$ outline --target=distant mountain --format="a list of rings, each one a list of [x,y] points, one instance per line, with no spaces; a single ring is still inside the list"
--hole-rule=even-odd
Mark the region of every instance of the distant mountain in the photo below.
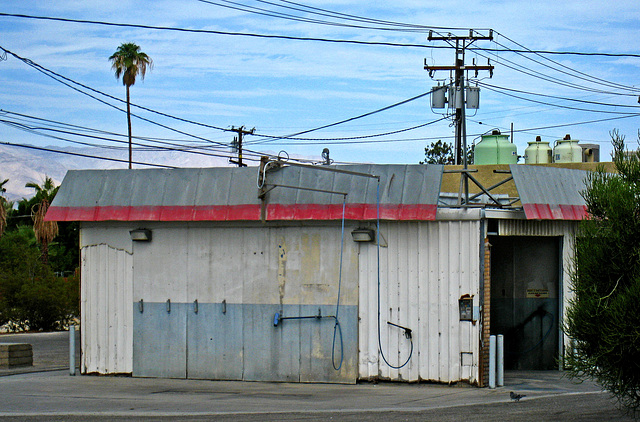
[[[45,176],[51,177],[57,186],[62,182],[67,170],[84,169],[123,169],[128,167],[128,152],[124,150],[107,150],[99,148],[71,148],[49,147],[50,148],[76,154],[120,159],[126,162],[108,161],[97,159],[5,145],[0,144],[0,180],[9,179],[5,187],[7,191],[4,196],[10,201],[15,201],[33,196],[35,190],[24,187],[27,182],[43,183]],[[178,167],[221,167],[230,165],[227,158],[173,151],[134,151],[133,161]],[[134,164],[134,168],[150,168],[147,166]]]

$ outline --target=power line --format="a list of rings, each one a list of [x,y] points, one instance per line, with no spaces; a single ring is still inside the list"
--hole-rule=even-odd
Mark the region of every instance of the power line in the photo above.
[[[506,52],[527,54],[546,55],[571,55],[580,56],[603,57],[632,58],[640,58],[640,54],[630,53],[617,53],[595,52],[564,51],[543,50],[523,49],[514,49],[506,47],[502,49],[494,49],[478,47],[468,49],[471,51],[487,51]],[[505,35],[499,34],[504,37],[508,39]]]
[[[78,85],[84,88],[117,101],[124,102],[122,100],[80,83],[46,68],[30,60],[22,57],[0,46],[0,49],[10,54],[21,61],[53,79],[76,91],[88,96],[104,104],[123,112],[123,110],[95,96],[81,90],[70,84]],[[307,133],[339,125],[379,113],[407,103],[431,94],[431,91],[427,92],[382,108],[360,115],[329,124],[295,133],[287,136],[274,136],[260,135],[261,136],[267,136],[267,139],[254,141],[248,143],[258,144],[276,140],[286,139]],[[204,138],[181,131],[140,116],[136,114],[131,114],[140,119],[161,127],[198,139],[220,145],[226,148],[227,144],[211,141]],[[173,116],[133,104],[136,107],[168,117],[175,118],[182,121],[193,122],[186,119],[177,118]],[[245,151],[256,156],[266,155],[262,153],[246,149]],[[231,131],[231,129],[222,129],[212,126],[202,124],[205,126],[226,131]]]
[[[539,54],[554,53],[552,52],[541,52],[533,50],[526,50],[520,51],[506,48],[503,50],[475,48],[470,48],[469,50],[491,51],[492,52],[499,51],[520,52],[524,54]],[[318,128],[306,130],[298,133],[299,134],[302,134],[317,130],[318,130],[333,126],[353,120],[367,115],[369,114],[364,115],[355,117],[355,118],[348,119],[335,123],[329,125],[325,125]],[[304,140],[304,138],[294,138],[297,134],[282,137],[276,136],[272,136],[267,139],[261,140],[264,142],[270,142],[270,140],[276,141],[279,140],[289,139],[293,141],[298,140]],[[352,139],[362,139],[366,137],[371,137],[387,135],[394,133],[395,132],[390,132],[385,134],[369,135],[365,135],[361,137],[352,137]],[[84,21],[68,20],[70,21],[84,23],[94,23],[107,24],[109,23],[104,23],[89,21]],[[12,15],[8,14],[0,13],[0,16],[6,16],[29,17],[26,15]],[[609,55],[604,53],[593,54],[589,53],[575,53],[582,55]],[[424,48],[434,48],[422,45],[406,45],[408,46],[412,46]],[[576,110],[595,112],[602,112],[595,110],[578,109]],[[557,99],[564,99],[570,101],[580,101],[573,99],[560,97]],[[173,118],[177,118],[174,116],[167,115],[163,113],[157,112],[159,114],[168,117]],[[199,124],[196,122],[191,122],[187,120],[178,118],[177,119],[185,121],[196,124]],[[155,112],[155,111],[141,107],[140,108],[151,112]],[[50,18],[53,20],[66,20],[61,18]],[[128,24],[113,24],[119,26],[128,26]],[[165,29],[162,27],[154,27],[150,29]],[[557,52],[563,54],[573,54],[570,52]],[[230,129],[225,129],[214,127],[216,129],[228,131]],[[344,139],[346,140],[350,138],[333,138],[336,140]],[[348,40],[331,40],[336,42],[343,41],[350,41]],[[542,95],[544,94],[527,93],[530,95]],[[96,92],[100,92],[88,87],[85,88],[90,89]],[[111,97],[117,100],[123,102],[119,98]],[[189,136],[194,136],[183,132],[178,132],[185,134]],[[400,130],[402,131],[411,130],[411,128]],[[594,92],[607,92],[605,91],[591,91]],[[297,4],[292,2],[284,2],[286,3]],[[226,148],[226,144],[219,143],[220,145],[224,145]],[[548,103],[540,103],[548,106]],[[181,28],[174,28],[175,30],[179,30]],[[244,35],[241,33],[237,33],[237,35]],[[635,56],[640,57],[640,55],[630,55]],[[198,138],[202,140],[205,140],[205,138]],[[41,18],[39,17],[30,17],[32,18]],[[216,33],[219,31],[210,31]],[[614,94],[620,95],[618,92]],[[118,108],[112,105],[111,106],[118,109]],[[618,56],[625,56],[623,55],[615,55]],[[622,106],[625,107],[631,107],[629,106]],[[268,1],[263,3],[269,3]],[[197,32],[203,32],[202,30]],[[396,45],[400,47],[400,44]],[[449,48],[448,46],[443,48]],[[77,83],[74,80],[73,83]],[[632,115],[628,117],[634,117]],[[603,120],[609,120],[608,118]],[[311,137],[306,139],[312,139]],[[45,19],[50,19],[48,18],[42,18]],[[268,136],[266,135],[260,135],[263,136]],[[307,5],[303,7],[308,7]],[[171,29],[170,27],[166,29]],[[100,93],[103,95],[108,95],[104,94]],[[147,120],[146,118],[142,120]],[[495,87],[499,89],[499,87]],[[550,67],[555,70],[554,68]],[[118,110],[122,111],[121,109]]]
[[[43,131],[58,133],[65,135],[75,136],[122,144],[128,144],[128,141],[121,140],[98,136],[93,135],[89,135],[58,129],[42,127],[35,127],[0,119],[0,123],[6,124],[17,129],[23,130],[31,133],[62,141],[87,146],[108,149],[125,149],[125,147],[117,147],[99,144],[84,142],[70,139],[59,136],[41,133]],[[150,150],[180,152],[214,157],[231,158],[230,154],[217,154],[209,152],[200,151],[200,147],[181,146],[177,147],[173,146],[167,146],[151,145],[137,142],[133,144],[138,146],[137,150]],[[157,143],[164,144],[175,145],[166,142],[152,141]]]
[[[615,86],[621,89],[629,89],[638,91],[640,89],[608,81],[604,79],[589,75],[585,73],[572,68],[561,63],[543,56],[543,54],[551,54],[547,51],[526,49],[526,47],[519,43],[504,35],[499,33],[499,35],[511,42],[522,48],[522,50],[513,50],[513,52],[520,53],[530,53],[538,55],[539,57],[571,72],[587,77],[596,81]],[[573,53],[573,55],[586,56],[593,56],[598,55],[606,57],[624,57],[616,53],[606,53],[562,52],[558,52],[556,53],[564,55]],[[636,55],[634,56],[640,57],[640,55]]]
[[[112,158],[96,156],[85,154],[77,153],[66,151],[62,151],[49,148],[40,147],[32,146],[34,145],[19,144],[7,142],[0,142],[0,145],[4,145],[23,148],[56,153],[60,154],[76,156],[87,158],[109,161],[120,162],[125,163],[129,163],[128,158],[127,160]],[[142,162],[134,161],[134,164],[156,167],[167,168],[177,168],[172,166],[155,164]]]
[[[363,43],[369,44],[372,42],[364,42],[349,40],[334,40],[304,37],[277,36],[273,35],[240,33],[234,33],[222,31],[204,30],[199,30],[171,27],[164,27],[144,25],[114,23],[108,22],[82,20],[63,18],[46,17],[26,15],[0,13],[0,16],[22,17],[24,18],[54,20],[68,22],[84,23],[115,26],[136,27],[148,29],[169,30],[212,33],[230,35],[238,35],[268,37],[305,40],[326,41],[334,42]],[[594,92],[603,92],[607,93],[606,91],[590,89],[566,82],[550,77],[545,77],[517,69],[514,66],[509,68],[532,76],[541,78],[545,80],[558,83],[580,89],[588,90]],[[450,48],[445,46],[430,46],[410,44],[388,43],[380,43],[376,42],[372,44],[432,48]],[[496,49],[484,49],[478,47],[469,49],[475,51],[488,51],[495,54]],[[530,50],[527,52],[540,55],[542,53]],[[510,49],[500,50],[505,51],[516,52],[516,50]],[[506,61],[516,66],[520,66],[508,60]],[[630,95],[628,94],[614,93],[618,95]],[[214,127],[219,130],[227,130],[222,128]],[[568,55],[571,52],[561,52]],[[593,56],[597,53],[589,53]],[[147,109],[147,111],[155,112],[155,111]],[[163,115],[168,116],[162,113],[157,113]],[[174,115],[169,117],[175,118]],[[190,121],[189,123],[195,123]]]
[[[120,111],[125,111],[103,100],[81,90],[69,84],[71,83],[118,101],[122,102],[124,101],[75,81],[48,69],[30,60],[22,57],[0,46],[0,49],[7,52],[13,56],[44,74],[61,83],[85,95]],[[291,138],[295,136],[335,126],[376,114],[429,95],[431,91],[413,97],[367,113],[315,128],[302,131],[292,135],[284,136],[268,136],[268,139],[253,141],[248,143],[258,144],[268,142],[271,140],[278,140]],[[133,114],[137,118],[177,132],[185,135],[222,145],[226,148],[228,145],[215,142],[177,130],[137,115]],[[174,117],[143,107],[134,104],[134,106],[150,111],[165,115],[168,117]],[[256,151],[248,150],[244,150],[256,156],[265,155]],[[59,81],[58,77],[70,82]],[[177,118],[181,120],[187,121],[189,120]],[[227,132],[231,129],[223,129]],[[63,138],[60,139],[72,142]],[[268,135],[259,135],[263,137]]]
[[[64,76],[42,66],[29,59],[24,58],[0,46],[0,49],[13,56],[19,60],[47,76],[78,92],[121,112],[126,112],[126,111],[106,101],[80,89],[72,85],[77,85],[83,88],[104,96],[113,100],[123,103],[125,101],[95,89]],[[143,117],[134,113],[130,114],[139,119],[166,129],[191,137],[223,146],[226,146],[226,144],[213,141],[170,127]],[[162,116],[184,121],[186,120],[131,103],[133,106]],[[200,124],[200,125],[211,128],[225,131],[229,130],[216,127],[210,125]],[[196,122],[188,121],[191,124]]]
[[[478,81],[477,84],[482,87],[495,91],[501,90],[506,91],[549,98],[581,103],[611,107],[640,108],[640,105],[630,105],[616,104],[593,101],[557,96],[526,91],[503,87],[498,86]]]
[[[53,127],[36,127],[8,120],[0,120],[0,122],[21,130],[22,130],[42,136],[67,142],[88,146],[109,149],[120,149],[120,147],[115,147],[89,143],[43,133],[39,131],[46,131],[116,143],[124,144],[128,144],[128,140],[122,140],[76,132],[62,129],[67,127],[73,129],[81,128],[83,130],[93,133],[98,133],[126,138],[126,135],[103,131],[82,126],[73,125],[4,110],[0,110],[5,115],[14,115],[19,116],[28,123],[29,119],[51,124],[51,122]],[[151,138],[137,137],[134,138],[160,144],[160,146],[146,144],[139,142],[133,144],[148,150],[152,148],[163,151],[171,151],[225,158],[231,158],[230,153],[226,154],[219,153],[217,154],[212,153],[210,148],[206,148],[201,146],[186,145]],[[259,152],[256,156],[264,155]]]
[[[64,130],[56,128],[27,126],[26,124],[5,120],[0,120],[0,122],[21,130],[41,136],[58,140],[82,145],[92,147],[113,150],[122,150],[128,147],[109,146],[98,144],[93,144],[70,139],[63,137],[40,132],[40,130],[49,131],[68,134],[73,136],[95,138],[109,142],[113,142],[121,144],[128,144],[128,140],[121,140],[102,137]],[[179,152],[230,159],[234,158],[231,152],[224,154],[218,154],[200,151],[209,149],[198,146],[179,146],[174,148],[165,146],[150,145],[138,142],[135,142],[136,150],[141,151]],[[261,156],[275,157],[274,155],[265,153],[249,153],[243,158],[249,161],[258,162]],[[15,114],[19,116],[27,116],[22,119],[26,121],[32,116],[0,110],[0,113],[9,114]],[[33,119],[40,121],[53,122],[58,125],[63,126],[67,124],[59,122],[33,117]],[[87,131],[104,132],[96,129],[88,128],[82,126],[68,125],[72,127],[80,127]],[[294,161],[305,162],[316,162],[312,160],[294,158],[289,158]],[[114,134],[123,138],[126,135]],[[151,139],[152,143],[159,141]],[[174,145],[169,142],[164,144]],[[136,139],[146,139],[137,137]]]
[[[265,16],[300,22],[301,22],[332,26],[345,27],[362,29],[383,30],[396,30],[398,29],[391,28],[371,27],[359,25],[349,24],[306,18],[290,14],[280,12],[276,12],[268,9],[251,6],[228,0],[221,0],[222,3],[209,0],[196,0],[200,2],[221,7],[250,13]]]
[[[23,58],[16,54],[0,46],[0,49],[49,77],[66,86],[95,100],[122,112],[126,111],[76,87],[70,84],[77,85],[91,91],[120,102],[125,101],[85,85],[50,70],[36,63],[29,59]],[[143,117],[132,112],[133,116],[139,119],[174,132],[179,133],[197,139],[219,145],[226,148],[228,144],[217,142],[179,130]],[[231,129],[225,129],[180,118],[144,107],[132,104],[135,107],[167,117],[190,123],[199,125],[228,132]],[[259,152],[248,150],[246,151],[258,155],[263,155]]]
[[[632,86],[628,86],[598,78],[576,70],[538,54],[541,58],[558,66],[558,68],[534,59],[516,51],[516,54],[536,64],[577,79],[592,83],[602,84],[610,88],[617,89],[640,92],[640,89]],[[525,66],[521,65],[524,69],[533,71],[533,70]],[[502,58],[502,60],[515,64],[514,62]],[[560,81],[557,77],[552,79]],[[499,45],[503,46],[503,44],[496,42]],[[624,94],[627,95],[636,95],[634,94]]]
[[[120,99],[101,92],[50,70],[28,59],[22,57],[10,51],[0,47],[3,50],[49,77],[77,91],[118,110],[123,111],[123,110],[107,102],[81,90],[69,84],[74,84],[107,97],[122,102]],[[301,134],[308,133],[322,129],[335,126],[362,118],[384,111],[415,100],[430,94],[431,91],[427,92],[368,113],[346,119],[319,127],[299,132],[295,134],[286,136],[270,137],[262,141],[253,141],[253,143],[263,143],[272,140],[277,140],[290,138]],[[169,127],[134,114],[138,118],[160,126],[195,138],[213,142]],[[246,150],[248,152],[257,156],[265,154],[256,151]],[[154,112],[153,110],[138,106],[134,104],[134,106],[139,107]],[[70,142],[74,142],[63,138],[60,140],[65,140]],[[58,78],[65,79],[61,82]],[[169,118],[174,116],[167,115]],[[226,144],[220,144],[226,147]],[[70,81],[68,83],[63,81]]]
[[[500,58],[500,65],[520,73],[539,79],[563,86],[589,92],[606,94],[624,96],[631,96],[635,98],[636,94],[632,94],[608,91],[589,87],[562,80],[553,76],[545,75],[510,60],[504,58]],[[487,55],[476,53],[480,56],[489,59]],[[493,53],[494,51],[490,50],[486,50]],[[507,64],[507,63],[511,64],[511,66]]]
[[[108,98],[121,103],[126,101],[119,98],[90,87],[49,69],[29,59],[20,56],[0,46],[0,49],[49,77],[79,92],[120,111],[125,112],[125,111],[107,102],[89,94],[77,88],[57,79],[58,78]],[[226,132],[231,130],[182,118],[165,113],[132,103],[130,104],[134,107],[159,115],[184,122]],[[159,124],[135,114],[131,114],[138,118],[155,124]],[[206,139],[197,137],[200,139],[209,142],[217,143]],[[193,137],[197,136],[186,133],[181,133]],[[165,127],[171,130],[172,128]]]
[[[207,0],[196,0],[200,2],[239,11],[265,16],[287,20],[330,26],[385,31],[408,32],[414,33],[417,32],[426,32],[433,29],[446,30],[460,30],[463,28],[445,27],[433,27],[421,25],[407,24],[361,17],[334,12],[324,9],[315,8],[298,3],[288,2],[282,3],[294,4],[301,7],[287,6],[264,0],[255,0],[259,3],[266,4],[285,9],[290,10],[303,12],[309,14],[327,17],[343,21],[365,23],[373,25],[383,25],[381,26],[366,26],[359,24],[349,24],[338,22],[307,17],[249,5],[239,2],[228,0],[221,0],[217,1]]]
[[[605,110],[597,110],[575,107],[554,103],[545,102],[532,99],[513,94],[512,93],[504,92],[500,89],[493,89],[490,85],[486,84],[480,84],[490,91],[496,92],[509,97],[516,98],[521,100],[554,107],[572,110],[579,111],[591,112],[596,113],[615,114],[622,115],[635,115],[638,113],[621,112]]]
[[[636,114],[621,116],[600,119],[590,120],[586,121],[552,125],[542,126],[529,128],[521,130],[514,130],[514,132],[530,131],[539,130],[551,129],[555,128],[566,127],[582,125],[595,123],[599,123],[607,121],[619,120],[623,119],[636,117],[640,117],[640,113],[636,113]]]
[[[311,129],[303,131],[298,132],[290,135],[278,137],[269,137],[261,142],[253,142],[256,143],[262,143],[267,142],[274,139],[279,140],[292,138],[304,134],[323,129],[335,126],[376,114],[421,98],[431,94],[433,90],[427,92],[393,104],[382,108],[353,117],[336,122]]]
[[[362,144],[408,142],[412,142],[429,139],[431,138],[417,138],[395,139],[370,139],[374,137],[388,136],[392,134],[402,133],[431,125],[449,118],[450,117],[446,116],[436,120],[412,127],[380,134],[370,135],[365,135],[357,137],[327,138],[282,138],[285,140],[289,140],[291,142],[277,142],[276,145],[300,145],[300,143],[293,141],[303,140],[305,145],[317,145]]]
[[[431,29],[448,30],[461,30],[469,28],[451,27],[427,26],[423,25],[403,23],[399,22],[364,17],[356,15],[337,12],[326,9],[311,6],[291,1],[283,0],[278,0],[282,3],[297,6],[295,7],[278,5],[276,6],[300,11],[308,13],[331,17],[344,20],[393,26],[401,28],[407,28],[423,30],[427,31]],[[263,0],[255,0],[261,3],[276,5],[275,3]]]
[[[0,115],[10,115],[15,120],[29,122],[33,120],[51,125],[53,127],[70,128],[91,133],[97,133],[125,138],[127,138],[127,135],[119,133],[83,126],[67,123],[57,121],[34,116],[14,112],[2,109],[0,109]],[[176,143],[188,141],[186,139],[164,138],[154,138],[134,135],[133,138],[145,141],[166,141]],[[201,146],[198,148],[203,149],[209,149],[210,145],[206,143],[207,147]],[[210,147],[213,148],[221,148],[219,147]],[[194,144],[190,146],[196,147]]]
[[[5,13],[0,13],[0,16],[40,20],[44,20],[118,27],[158,30],[174,31],[179,32],[251,37],[257,38],[278,39],[305,41],[312,41],[332,43],[340,43],[364,45],[399,47],[405,47],[429,49],[447,49],[452,48],[447,46],[430,46],[423,44],[367,41],[357,40],[335,39],[312,37],[301,37],[271,34],[264,34],[241,32],[184,28],[176,27],[121,23],[53,17]],[[522,53],[527,54],[544,54],[581,55],[615,57],[640,58],[640,54],[612,53],[581,52],[561,51],[531,50],[523,50]],[[517,50],[509,49],[499,50],[486,48],[474,47],[473,51],[514,52]]]
[[[77,23],[107,26],[172,31],[190,33],[213,34],[217,35],[240,36],[258,38],[324,42],[331,43],[340,43],[366,45],[388,46],[397,47],[406,47],[429,48],[422,44],[397,43],[339,39],[333,39],[313,37],[301,37],[270,34],[262,34],[242,32],[182,28],[178,27],[161,26],[121,23],[65,18],[39,16],[19,14],[0,13],[0,16],[24,18],[28,19],[57,21],[71,23]]]
[[[553,76],[543,74],[526,66],[514,62],[503,57],[498,56],[496,52],[511,52],[507,49],[502,50],[490,49],[473,48],[477,55],[489,59],[487,55],[479,53],[477,51],[486,51],[495,57],[496,62],[502,66],[523,74],[555,84],[589,92],[623,96],[637,97],[636,93],[613,92],[574,83],[563,80]],[[596,81],[606,82],[609,87],[616,89],[622,89],[628,91],[633,91],[640,92],[640,89],[632,86],[626,86],[594,77],[582,72],[576,71],[575,72],[588,77],[577,76],[571,73],[557,69],[553,67],[539,62],[523,55],[519,55],[540,65],[546,67],[563,74],[592,83],[597,83]],[[557,63],[547,58],[544,59]]]
[[[299,16],[277,12],[228,0],[219,0],[225,3],[234,4],[236,7],[209,0],[196,0],[201,2],[242,11],[279,18],[318,24],[388,31],[409,32],[427,32],[434,29],[443,30],[469,30],[469,28],[428,26],[424,25],[411,24],[368,18],[355,15],[345,14],[285,0],[279,0],[283,3],[295,5],[300,7],[283,6],[266,0],[256,0],[257,2],[271,5],[282,8],[344,20],[391,26],[391,28],[370,27],[364,26],[340,24],[335,22],[304,18]],[[504,46],[504,49],[499,50],[476,47],[468,49],[472,51],[476,50],[485,51],[493,51],[532,54],[593,56],[614,57],[636,57],[640,58],[640,54],[626,53],[609,53],[541,50],[532,50],[518,44],[523,49],[514,49]],[[486,31],[490,28],[480,29]],[[510,38],[500,34],[507,39]]]
[[[286,140],[287,139],[293,141],[338,141],[355,140],[387,136],[395,134],[402,133],[414,130],[428,126],[435,123],[439,122],[448,118],[447,116],[446,116],[439,119],[418,125],[407,128],[381,133],[367,135],[363,135],[350,137],[328,138],[301,138],[297,137],[293,138],[289,137],[283,137],[282,139]],[[295,143],[291,143],[292,145]]]

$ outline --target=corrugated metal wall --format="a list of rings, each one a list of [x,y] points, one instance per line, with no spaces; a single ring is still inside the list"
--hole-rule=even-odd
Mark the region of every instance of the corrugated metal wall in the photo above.
[[[424,380],[450,383],[465,379],[474,384],[478,378],[480,322],[460,321],[458,299],[465,294],[472,295],[475,308],[479,305],[480,263],[480,220],[470,221],[456,221],[383,223],[380,229],[388,247],[380,247],[380,318],[378,322],[378,270],[377,249],[375,244],[362,244],[360,251],[360,298],[359,305],[360,325],[359,329],[360,341],[359,372],[362,379],[376,378],[413,381]],[[387,321],[412,329],[413,351],[407,365],[400,369],[393,369],[384,362],[379,352],[379,338],[386,359],[392,366],[398,366],[405,362],[411,353],[411,344],[401,329],[388,325]]]
[[[328,319],[316,325],[289,321],[274,330],[272,316],[278,310],[289,316],[333,313],[337,289],[340,235],[339,225],[273,227],[223,227],[192,223],[152,223],[153,242],[133,244],[128,231],[138,227],[128,223],[83,223],[81,234],[82,272],[82,372],[129,373],[201,378],[353,382],[357,378],[378,378],[395,380],[451,382],[466,380],[474,384],[478,379],[480,322],[459,321],[458,299],[465,294],[472,295],[475,308],[479,306],[481,228],[480,219],[450,221],[382,223],[383,246],[380,250],[380,326],[378,330],[378,252],[374,243],[355,243],[350,239],[351,226],[346,231],[342,298],[343,331],[347,359],[340,375],[331,369],[329,336],[334,332]],[[563,270],[562,301],[565,305],[570,295],[568,277],[577,223],[516,220],[498,220],[500,236],[562,236]],[[158,344],[167,349],[167,358],[179,356],[179,363],[166,361],[164,373],[157,368]],[[134,324],[136,320],[148,329],[138,333],[138,356],[134,356]],[[414,352],[402,329],[387,325],[387,321],[412,329]],[[395,367],[410,358],[405,368],[393,369],[383,361],[379,352],[378,333],[384,356]],[[171,300],[171,312],[167,312],[167,299]]]
[[[81,334],[82,360],[81,368],[83,373],[132,373],[132,351],[133,327],[131,307],[132,297],[132,277],[133,259],[130,240],[124,244],[119,240],[129,233],[122,230],[116,230],[105,237],[103,229],[92,230],[84,228],[81,232]]]
[[[83,279],[82,302],[83,358],[87,372],[113,373],[128,372],[138,376],[276,381],[353,382],[357,381],[358,331],[358,245],[351,240],[350,229],[346,231],[339,316],[342,335],[333,342],[335,318],[284,320],[274,328],[274,316],[277,311],[287,317],[336,315],[340,256],[341,231],[339,222],[332,225],[224,227],[195,223],[143,223],[144,227],[153,230],[152,242],[132,242],[128,231],[139,227],[125,223],[86,223],[83,227]],[[340,344],[344,344],[344,360],[339,371],[334,370],[331,358],[335,350],[335,365],[340,364]]]

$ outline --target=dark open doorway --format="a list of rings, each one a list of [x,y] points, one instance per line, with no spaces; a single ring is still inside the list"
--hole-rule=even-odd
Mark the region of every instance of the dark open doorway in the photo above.
[[[559,314],[559,282],[561,267],[561,237],[523,237],[491,236],[490,240],[491,246],[491,334],[504,334],[504,349],[505,369],[530,370],[546,370],[558,368]]]

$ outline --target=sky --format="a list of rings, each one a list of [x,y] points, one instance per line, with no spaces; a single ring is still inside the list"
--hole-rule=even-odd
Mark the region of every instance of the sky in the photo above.
[[[567,134],[583,143],[600,144],[601,162],[610,160],[610,132],[617,128],[635,150],[640,126],[640,60],[637,42],[640,31],[640,5],[637,0],[527,1],[453,1],[399,0],[391,2],[367,2],[351,0],[260,1],[248,0],[172,0],[103,2],[88,0],[26,1],[0,0],[0,45],[5,51],[0,62],[0,143],[26,144],[48,149],[70,149],[91,145],[106,149],[104,154],[125,157],[127,125],[124,110],[125,87],[115,77],[108,58],[122,42],[134,42],[153,59],[153,68],[130,89],[135,117],[132,122],[137,152],[140,148],[190,149],[202,156],[230,157],[235,128],[256,129],[244,137],[244,161],[253,166],[261,153],[320,161],[323,148],[328,148],[335,163],[417,163],[424,158],[424,148],[437,140],[453,142],[453,122],[443,110],[432,110],[428,93],[434,85],[451,82],[449,71],[427,72],[424,65],[452,66],[456,52],[446,41],[428,41],[429,29],[436,35],[468,36],[470,28],[483,37],[492,30],[493,40],[476,40],[465,53],[465,64],[494,65],[493,74],[468,72],[469,84],[480,86],[480,109],[467,111],[467,143],[478,143],[481,134],[496,129],[512,135],[520,156],[537,135],[552,145]],[[531,54],[530,50],[581,54]],[[55,74],[71,88],[48,76]],[[67,21],[40,19],[34,17],[62,18]]]

